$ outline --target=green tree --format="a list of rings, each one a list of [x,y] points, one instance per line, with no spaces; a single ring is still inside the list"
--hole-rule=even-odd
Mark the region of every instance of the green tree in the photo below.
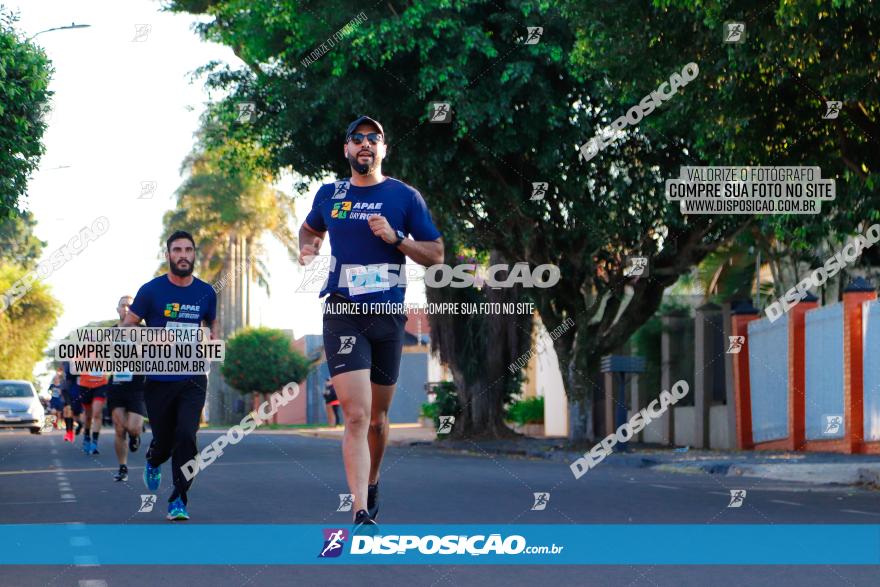
[[[52,94],[48,88],[53,69],[46,55],[39,47],[23,39],[15,27],[18,17],[0,4],[0,219],[10,217],[18,207],[19,199],[25,196],[28,178],[37,168],[45,149],[42,140],[46,127],[43,117]]]
[[[5,218],[0,218],[0,261],[5,261],[27,269],[34,269],[47,243],[39,239],[33,234],[33,230],[37,223],[32,213],[27,211],[20,214],[14,214]]]
[[[280,330],[262,327],[257,328],[246,328],[236,333],[226,341],[226,353],[221,368],[222,375],[229,384],[243,394],[252,392],[262,394],[266,400],[269,394],[281,390],[287,383],[294,382],[298,383],[305,379],[312,364],[307,358],[293,348],[291,339]],[[273,424],[278,420],[273,417]]]
[[[44,358],[43,353],[61,311],[61,305],[51,294],[47,285],[37,279],[26,294],[20,299],[0,313],[0,378],[32,380],[34,367]],[[26,269],[0,261],[0,292],[6,291],[26,273]]]
[[[876,168],[869,123],[877,117],[876,84],[864,89],[876,61],[877,5],[836,1],[832,10],[796,2],[782,4],[771,19],[746,2],[635,1],[622,3],[463,0],[383,3],[367,12],[368,20],[308,66],[301,60],[359,13],[363,5],[336,0],[311,8],[254,0],[245,12],[236,0],[178,0],[169,7],[211,16],[198,27],[204,39],[229,45],[248,66],[239,70],[210,63],[205,68],[208,88],[226,91],[229,98],[213,107],[206,141],[260,141],[266,155],[255,162],[272,170],[291,168],[306,180],[349,174],[340,152],[344,124],[364,111],[384,122],[391,148],[385,170],[421,189],[448,244],[447,260],[466,246],[505,262],[558,265],[562,276],[556,287],[529,291],[548,330],[571,318],[576,325],[553,342],[571,405],[573,437],[592,437],[591,397],[597,386],[599,357],[619,348],[659,308],[665,290],[717,248],[754,224],[784,240],[791,234],[803,245],[834,229],[844,234],[877,215]],[[836,202],[822,211],[829,224],[802,217],[684,216],[664,199],[664,179],[678,177],[681,165],[821,165],[824,177],[838,177]],[[589,162],[578,158],[578,148],[689,62],[699,64],[700,76]],[[824,105],[801,72],[825,71],[820,97],[843,96],[851,118],[823,122]],[[476,386],[473,394],[456,379],[463,408],[490,397],[492,405],[503,405],[504,385]],[[748,16],[750,45],[722,45],[722,21]],[[627,255],[650,257],[650,277],[635,280],[622,275]],[[430,124],[429,102],[450,102],[453,114],[451,124]],[[478,410],[470,428],[492,430],[502,410]],[[254,102],[258,116],[246,125],[233,120],[239,102]],[[513,340],[486,348],[487,355],[515,356]],[[525,45],[526,25],[544,28],[539,43]],[[531,198],[533,181],[550,183],[544,198]],[[432,317],[432,334],[444,336],[437,319]],[[831,39],[848,39],[842,51]],[[849,142],[829,140],[843,132]],[[774,53],[782,65],[770,66]],[[827,24],[838,36],[821,31]]]

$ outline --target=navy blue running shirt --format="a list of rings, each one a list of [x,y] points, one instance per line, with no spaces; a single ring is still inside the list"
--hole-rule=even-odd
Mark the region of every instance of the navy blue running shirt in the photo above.
[[[216,319],[216,293],[210,285],[195,277],[189,286],[183,287],[172,284],[166,273],[144,284],[138,291],[129,309],[135,315],[144,319],[148,327],[186,327],[201,326],[203,321],[209,324]],[[147,375],[147,379],[162,381],[179,381],[187,379],[192,375]]]
[[[327,282],[319,296],[336,292],[358,302],[404,302],[405,287],[392,285],[402,282],[406,257],[398,248],[372,233],[367,220],[368,216],[378,214],[385,217],[394,231],[400,230],[417,241],[434,241],[442,236],[432,220],[424,200],[416,189],[394,178],[388,177],[381,183],[366,187],[355,186],[347,180],[323,185],[316,194],[312,209],[306,219],[307,225],[319,232],[329,231],[332,256],[336,258]],[[391,268],[383,268],[382,264],[389,264]],[[393,272],[393,278],[387,278]]]

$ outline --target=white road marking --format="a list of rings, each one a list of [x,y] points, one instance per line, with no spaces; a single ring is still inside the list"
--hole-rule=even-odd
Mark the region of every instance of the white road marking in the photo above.
[[[61,494],[61,498],[64,499],[75,499],[75,495],[71,493],[64,493],[66,494]]]
[[[788,505],[798,506],[802,506],[803,504],[798,503],[784,500],[769,500],[770,502]]]
[[[650,484],[650,486],[659,488],[675,490],[680,489],[677,487],[660,484]]]
[[[869,512],[857,510],[849,509],[841,509],[840,512],[859,514],[865,515],[880,516],[880,513],[874,512]]]
[[[74,500],[52,501],[40,501],[18,502],[0,502],[0,507],[12,505],[22,505],[45,504],[52,504],[71,503],[76,501],[75,498]]]

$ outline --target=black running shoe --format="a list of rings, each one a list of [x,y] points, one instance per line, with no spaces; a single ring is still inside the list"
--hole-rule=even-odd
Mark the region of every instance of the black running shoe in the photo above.
[[[126,465],[120,465],[119,472],[114,476],[114,480],[118,482],[123,482],[128,480],[128,470]]]
[[[366,510],[361,509],[356,512],[352,534],[355,535],[360,535],[377,536],[379,527]]]
[[[368,485],[368,493],[367,508],[369,515],[373,520],[377,519],[379,509],[378,504],[378,481],[376,484]]]
[[[140,445],[140,435],[129,435],[129,443],[128,441],[130,452],[136,452]]]

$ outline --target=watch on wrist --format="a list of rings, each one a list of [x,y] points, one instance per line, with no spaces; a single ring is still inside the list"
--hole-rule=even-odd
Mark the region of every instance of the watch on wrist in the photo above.
[[[394,244],[396,247],[400,245],[406,237],[405,233],[401,230],[396,230],[397,240]]]

